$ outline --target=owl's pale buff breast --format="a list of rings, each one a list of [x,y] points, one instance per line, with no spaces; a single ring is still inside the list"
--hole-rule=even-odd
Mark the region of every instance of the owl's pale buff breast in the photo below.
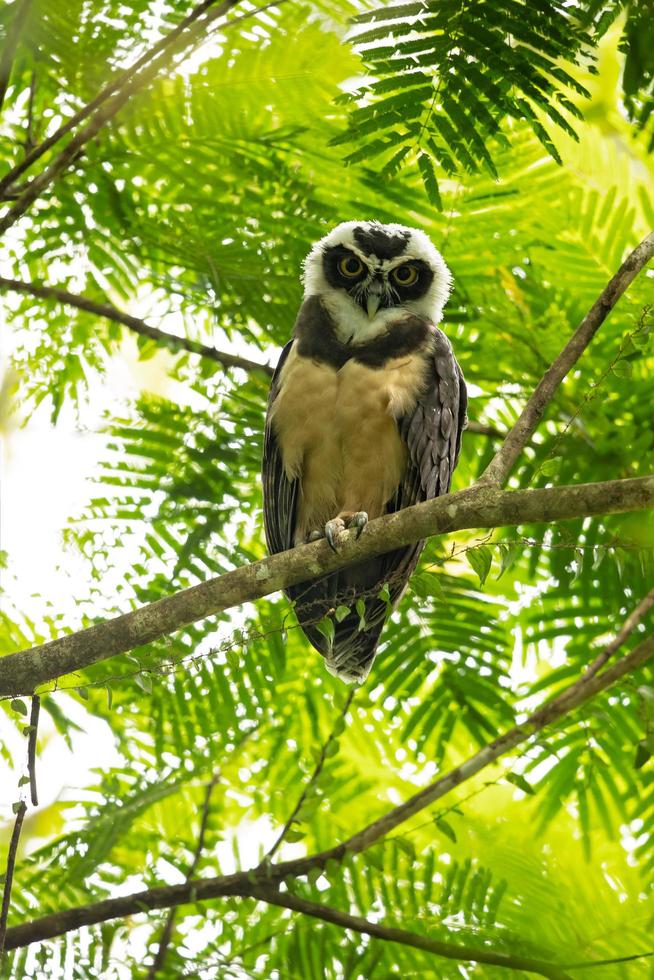
[[[345,518],[358,511],[366,511],[370,519],[380,516],[403,478],[406,461],[406,448],[399,435],[396,419],[412,411],[424,388],[426,369],[424,352],[389,360],[382,368],[371,368],[352,359],[339,369],[301,356],[292,349],[281,372],[278,395],[271,410],[271,420],[281,451],[287,478],[300,480],[300,495],[294,538],[296,544],[304,542],[311,531],[322,528],[326,522],[338,516]]]

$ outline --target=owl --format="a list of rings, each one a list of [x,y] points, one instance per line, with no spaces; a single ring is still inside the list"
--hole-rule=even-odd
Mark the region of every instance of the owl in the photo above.
[[[466,384],[447,337],[438,327],[451,286],[451,275],[441,255],[422,231],[397,224],[382,224],[375,221],[351,221],[340,224],[314,245],[304,263],[304,295],[291,338],[283,350],[272,380],[265,427],[263,466],[264,525],[268,549],[273,554],[322,537],[336,550],[342,529],[354,528],[359,536],[370,520],[446,493],[459,455],[467,405]],[[328,670],[348,683],[362,683],[369,673],[387,614],[402,596],[425,542],[419,542],[287,589],[300,625],[311,644],[323,655]]]

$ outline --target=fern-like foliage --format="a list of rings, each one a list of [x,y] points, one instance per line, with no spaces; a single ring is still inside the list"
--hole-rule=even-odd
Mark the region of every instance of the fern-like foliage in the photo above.
[[[557,0],[524,3],[519,0],[419,0],[409,3],[394,3],[356,17],[357,32],[352,39],[363,60],[366,73],[374,78],[341,99],[358,105],[351,110],[349,127],[339,140],[360,144],[347,158],[351,163],[379,156],[382,176],[393,174],[405,163],[416,158],[430,199],[440,204],[436,164],[449,176],[484,168],[496,178],[495,146],[508,143],[502,129],[507,120],[526,120],[551,155],[561,160],[542,117],[576,139],[576,133],[568,118],[582,116],[571,95],[586,96],[587,91],[576,78],[573,65],[591,45],[591,37],[574,18],[569,6]]]

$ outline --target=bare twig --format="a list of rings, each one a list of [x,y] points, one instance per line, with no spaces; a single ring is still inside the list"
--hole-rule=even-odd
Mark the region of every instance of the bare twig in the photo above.
[[[157,342],[170,349],[184,350],[196,354],[220,364],[225,368],[240,368],[249,372],[259,371],[269,376],[273,374],[273,368],[266,364],[260,364],[249,359],[228,353],[187,338],[174,336],[148,324],[143,320],[122,312],[111,304],[97,302],[87,297],[74,294],[62,289],[41,284],[10,279],[0,276],[0,288],[59,302],[82,310],[121,324],[137,334]]]
[[[36,752],[40,706],[40,698],[37,694],[32,697],[28,745],[28,769],[30,784],[30,790],[31,802],[34,807],[38,806],[38,800],[36,776]]]
[[[310,790],[316,783],[323,769],[329,747],[337,736],[337,731],[340,725],[344,720],[354,697],[355,689],[352,689],[348,695],[345,702],[327,739],[323,745],[313,772],[303,789],[294,807],[277,839],[267,853],[264,860],[269,861],[279,849],[306,799]]]
[[[6,655],[0,663],[0,697],[32,694],[39,685],[154,640],[210,616],[293,585],[298,584],[434,535],[469,528],[490,528],[566,520],[582,516],[628,512],[654,508],[654,476],[633,479],[522,491],[503,491],[491,486],[481,486],[440,497],[371,521],[358,541],[354,530],[342,532],[337,553],[323,540],[304,545],[239,568],[110,620],[28,650]]]
[[[203,852],[210,811],[211,798],[215,787],[220,779],[221,771],[217,769],[207,784],[203,804],[199,832],[192,862],[186,877],[186,883],[190,882],[196,872]],[[177,906],[171,906],[164,925],[155,957],[148,970],[146,980],[154,980],[157,974],[163,967],[172,936],[177,914]]]
[[[647,614],[654,606],[654,588],[649,592],[626,618],[621,628],[595,659],[588,668],[585,677],[593,677],[623,644]]]
[[[27,807],[25,801],[20,801],[17,806],[14,825],[8,852],[4,884],[2,906],[0,912],[0,961],[5,949],[5,941],[7,930],[7,924],[15,864],[22,826]]]
[[[287,891],[283,893],[272,887],[255,887],[251,890],[251,897],[284,908],[366,935],[423,950],[438,956],[459,961],[472,961],[532,973],[555,980],[572,980],[561,968],[549,961],[497,952],[484,948],[453,944],[397,928],[376,923],[362,917],[350,915],[340,910],[301,898]]]
[[[558,721],[624,677],[633,673],[654,657],[654,634],[610,667],[593,677],[583,675],[554,699],[535,711],[524,723],[511,729],[481,749],[465,762],[340,844],[319,853],[226,876],[194,880],[180,885],[160,887],[57,912],[7,930],[6,949],[13,949],[60,935],[81,927],[171,906],[223,897],[252,895],[252,888],[270,888],[288,878],[305,875],[313,870],[324,869],[330,861],[342,861],[344,857],[364,851],[411,817],[464,783],[518,746],[531,740],[537,733]]]
[[[0,57],[0,110],[3,105],[17,49],[22,31],[28,16],[32,0],[16,0],[14,5],[16,9],[9,25]]]
[[[518,457],[531,438],[545,410],[563,379],[580,357],[615,304],[638,274],[654,255],[654,232],[651,232],[630,254],[610,281],[583,320],[573,336],[546,372],[531,396],[520,416],[504,440],[501,447],[480,478],[479,483],[502,485],[509,475]]]

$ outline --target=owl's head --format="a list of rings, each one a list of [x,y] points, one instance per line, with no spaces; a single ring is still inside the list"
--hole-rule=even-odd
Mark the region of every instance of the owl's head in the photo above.
[[[438,324],[451,287],[451,275],[441,255],[422,231],[397,224],[384,224],[374,221],[351,221],[340,224],[314,245],[304,264],[305,298],[319,294],[338,324],[345,318],[349,324],[356,324],[355,333],[363,338],[391,325],[393,321],[409,312]]]

